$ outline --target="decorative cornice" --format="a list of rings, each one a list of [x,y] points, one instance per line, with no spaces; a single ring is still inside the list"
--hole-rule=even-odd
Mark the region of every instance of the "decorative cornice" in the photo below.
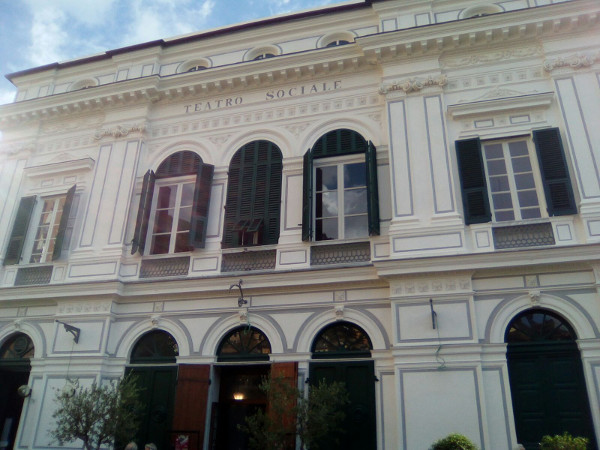
[[[561,57],[544,60],[543,67],[546,72],[551,72],[558,68],[568,67],[573,69],[577,69],[589,67],[600,61],[600,51],[595,54],[587,53],[589,54],[577,54],[566,57]]]
[[[34,152],[36,148],[35,143],[31,142],[22,143],[8,144],[0,147],[0,161],[3,160],[13,158],[20,156],[26,157],[30,154]]]
[[[529,94],[511,97],[504,97],[480,100],[473,101],[459,104],[448,105],[447,109],[451,118],[462,118],[467,116],[471,116],[508,111],[531,110],[537,108],[549,108],[554,99],[554,92],[547,92],[545,93],[539,93]]]
[[[447,77],[444,75],[440,75],[436,77],[431,75],[424,79],[415,77],[393,82],[390,84],[384,84],[380,87],[379,92],[381,94],[387,94],[394,91],[402,91],[406,93],[417,92],[429,87],[444,87],[447,83]]]
[[[125,137],[132,133],[138,132],[141,134],[145,133],[146,129],[146,124],[135,124],[133,125],[125,125],[123,126],[119,125],[114,128],[108,129],[103,129],[96,131],[94,136],[94,140],[100,140],[105,137],[110,136],[117,138]]]

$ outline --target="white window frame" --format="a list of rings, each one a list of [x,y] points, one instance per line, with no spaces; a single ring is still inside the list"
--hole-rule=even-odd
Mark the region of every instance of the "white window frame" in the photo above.
[[[485,172],[488,196],[490,203],[490,208],[493,223],[502,224],[521,223],[525,221],[535,221],[548,218],[546,202],[538,159],[531,136],[521,136],[512,138],[485,140],[481,141],[482,160]],[[522,218],[515,177],[508,147],[511,142],[526,142],[527,150],[540,212],[540,217],[536,218]],[[512,209],[514,216],[514,220],[497,220],[491,183],[491,179],[488,167],[488,160],[486,154],[485,147],[491,144],[500,144],[502,147],[508,180],[510,193],[513,206]]]
[[[23,249],[21,261],[25,264],[39,264],[52,262],[53,249],[50,253],[49,248],[51,240],[56,240],[57,235],[63,210],[61,210],[61,215],[58,217],[58,205],[61,199],[66,200],[67,193],[42,197],[37,197],[35,206],[32,212],[30,221],[25,240],[25,245]],[[39,261],[32,261],[34,246],[40,224],[45,203],[52,200],[54,203],[50,216],[50,221],[47,228],[52,231],[54,235],[46,236],[45,241],[42,247],[42,252]],[[65,203],[63,201],[63,209]]]
[[[313,187],[313,191],[312,208],[313,212],[312,217],[313,241],[318,242],[322,242],[357,239],[369,238],[368,223],[368,208],[365,209],[364,213],[358,214],[350,214],[346,215],[344,212],[344,197],[346,189],[344,185],[340,187],[340,180],[343,185],[344,179],[343,169],[345,165],[360,163],[364,165],[366,171],[366,165],[364,153],[333,157],[326,157],[313,160]],[[317,239],[316,231],[317,229],[317,196],[318,192],[316,184],[317,176],[317,168],[328,167],[331,166],[337,166],[337,178],[338,182],[337,191],[338,210],[337,219],[337,225],[338,235],[337,239]],[[362,216],[364,215],[367,220],[367,226],[364,235],[350,238],[346,238],[344,221],[345,217]],[[368,199],[368,181],[365,175],[365,183],[364,187]]]
[[[146,240],[147,244],[145,250],[145,254],[152,255],[182,254],[186,252],[175,252],[176,236],[178,234],[177,227],[181,205],[182,188],[184,184],[192,184],[195,188],[196,176],[184,176],[180,177],[173,177],[157,179],[155,182],[149,221]],[[166,253],[152,253],[153,245],[152,239],[154,234],[153,232],[156,219],[156,211],[159,198],[159,191],[161,187],[170,186],[177,185],[177,190],[172,224],[170,233],[169,246],[169,251]],[[193,212],[194,204],[192,199],[191,207]],[[195,189],[191,191],[195,193]],[[186,232],[189,234],[189,230]]]

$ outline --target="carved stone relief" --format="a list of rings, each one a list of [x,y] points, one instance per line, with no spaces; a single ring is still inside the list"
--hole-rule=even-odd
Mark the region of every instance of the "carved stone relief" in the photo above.
[[[411,277],[392,282],[391,293],[393,297],[397,297],[408,296],[408,297],[459,293],[470,292],[472,289],[470,275],[455,275],[441,276],[433,278],[427,277]]]
[[[565,57],[554,58],[545,60],[543,63],[543,67],[546,72],[552,72],[554,69],[567,67],[573,69],[577,69],[589,67],[600,61],[600,51],[595,54],[590,53],[584,54],[576,54]]]
[[[447,77],[444,75],[433,76],[431,75],[426,78],[410,78],[393,82],[388,84],[384,84],[380,87],[379,92],[381,94],[387,94],[394,91],[401,91],[405,93],[418,92],[429,87],[444,87],[447,83]]]
[[[60,315],[94,314],[101,314],[110,312],[112,303],[111,301],[86,301],[84,302],[63,302],[59,304],[57,310]]]
[[[94,140],[98,141],[105,137],[110,136],[116,138],[126,137],[134,133],[138,133],[143,134],[146,130],[146,124],[133,124],[131,125],[119,125],[113,128],[107,129],[101,129],[96,131],[94,135]]]
[[[543,47],[539,46],[531,46],[527,47],[523,47],[509,48],[486,52],[443,58],[441,62],[442,67],[447,68],[464,68],[470,66],[474,66],[515,59],[529,58],[538,56],[540,57],[544,55]]]

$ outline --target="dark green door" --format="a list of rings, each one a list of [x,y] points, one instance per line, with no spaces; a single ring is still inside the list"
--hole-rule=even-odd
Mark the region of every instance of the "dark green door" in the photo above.
[[[346,411],[344,426],[337,445],[329,443],[319,448],[330,450],[375,450],[377,446],[376,435],[375,381],[374,366],[373,361],[356,360],[358,361],[339,362],[327,361],[310,363],[309,374],[309,380],[311,385],[317,384],[323,378],[326,382],[339,381],[345,383],[349,396],[350,403]]]
[[[507,333],[508,349],[507,358],[517,437],[518,441],[528,450],[538,449],[542,436],[560,434],[566,431],[575,436],[585,436],[591,440],[591,448],[595,448],[595,439],[580,353],[576,344],[574,331],[563,319],[548,311],[536,309],[527,311],[514,319]]]
[[[177,370],[176,366],[157,366],[153,367],[133,367],[128,370],[137,377],[138,385],[141,389],[142,409],[142,414],[140,428],[135,440],[141,445],[152,442],[161,450],[169,448],[169,438],[173,417]]]

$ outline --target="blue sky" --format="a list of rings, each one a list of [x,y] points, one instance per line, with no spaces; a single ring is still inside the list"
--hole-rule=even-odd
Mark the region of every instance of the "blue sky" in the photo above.
[[[247,21],[341,2],[337,0],[0,0],[0,96],[0,104],[5,104],[13,101],[17,89],[3,76],[9,73],[55,62],[64,61],[134,44]]]

